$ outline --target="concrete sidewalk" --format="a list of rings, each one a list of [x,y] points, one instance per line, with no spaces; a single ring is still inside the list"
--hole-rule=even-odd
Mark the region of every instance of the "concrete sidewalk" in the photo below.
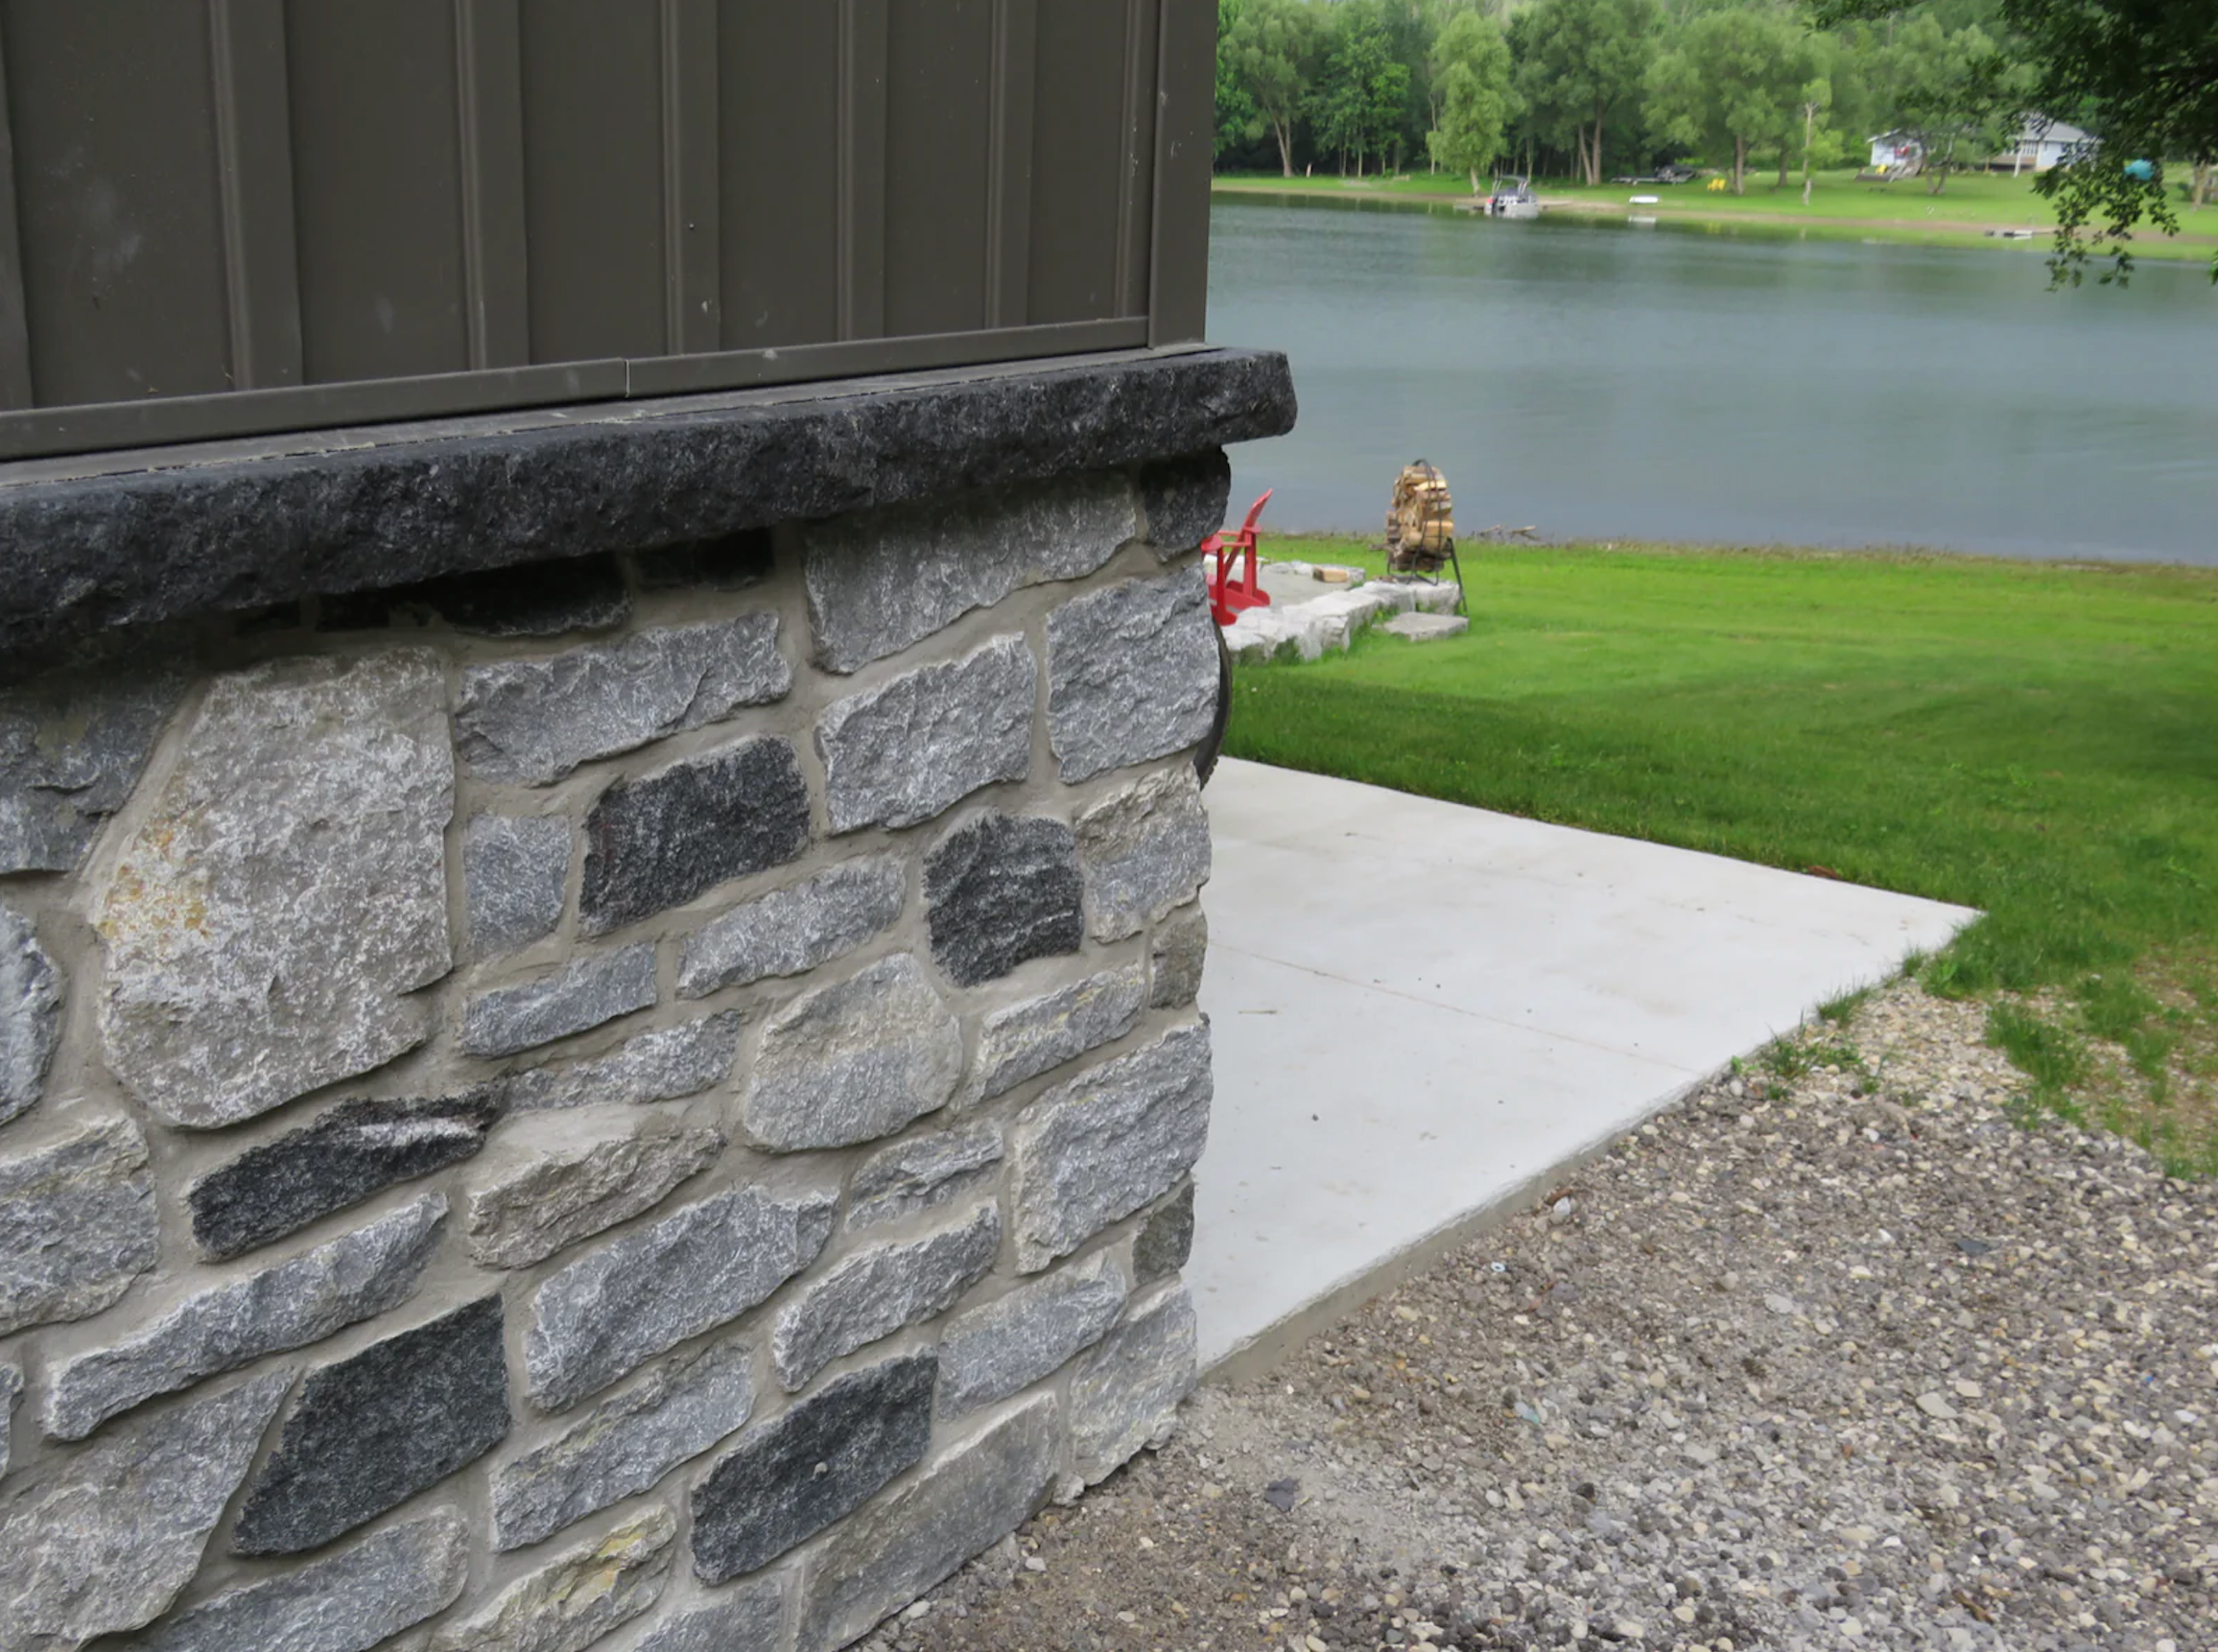
[[[1197,1170],[1196,1245],[1188,1272],[1199,1308],[1202,1368],[1238,1376],[1263,1369],[1295,1341],[1526,1196],[1731,1060],[1798,1024],[1822,1001],[1889,975],[1909,952],[1936,949],[1975,914],[1962,908],[1226,759],[1206,793],[1215,841],[1204,1007],[1213,1018],[1216,1093],[1209,1145]]]

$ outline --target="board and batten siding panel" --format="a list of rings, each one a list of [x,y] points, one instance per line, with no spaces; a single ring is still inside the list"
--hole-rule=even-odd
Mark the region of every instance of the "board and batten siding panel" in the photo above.
[[[989,178],[995,31],[992,0],[898,0],[888,8],[885,139],[885,332],[889,336],[972,331],[987,326]]]
[[[1028,319],[1035,323],[1094,319],[1117,315],[1123,180],[1131,157],[1123,73],[1132,5],[1117,0],[1039,0],[1031,196]]]
[[[812,4],[766,5],[760,0],[722,0],[718,20],[721,348],[743,351],[838,339],[840,237],[841,12],[851,9],[826,0]]]
[[[168,0],[104,0],[98,5],[10,0],[0,8],[0,55],[5,58],[30,375],[35,401],[42,405],[115,401],[228,390],[227,320],[206,6]]]
[[[305,377],[320,382],[461,371],[471,366],[466,317],[456,0],[288,0],[286,23]]]

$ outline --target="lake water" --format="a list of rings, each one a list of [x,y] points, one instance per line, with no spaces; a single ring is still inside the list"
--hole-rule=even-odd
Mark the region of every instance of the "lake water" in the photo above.
[[[2218,295],[2201,264],[2141,264],[2130,288],[2049,292],[2041,256],[2030,248],[1946,249],[1660,226],[1487,222],[1469,215],[1219,200],[1214,208],[1209,333],[1215,342],[1283,348],[1291,359],[1302,416],[1291,437],[1234,449],[1236,515],[1262,487],[1276,487],[1265,526],[1379,531],[1395,471],[1421,455],[1444,469],[1465,534],[1492,524],[1536,527],[1544,536],[1839,545],[1913,545],[2037,557],[2130,557],[2218,563]]]

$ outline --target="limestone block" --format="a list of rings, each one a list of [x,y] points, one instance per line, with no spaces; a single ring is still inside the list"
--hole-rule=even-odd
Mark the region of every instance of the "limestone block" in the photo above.
[[[109,1069],[158,1118],[196,1128],[234,1123],[313,1089],[381,1065],[430,1035],[436,1005],[418,991],[450,969],[443,832],[452,813],[454,775],[446,725],[444,667],[431,652],[403,649],[368,657],[284,660],[216,678],[139,828],[96,897],[94,918],[108,962],[99,1022]]]
[[[1440,640],[1465,633],[1469,628],[1469,620],[1463,616],[1413,611],[1383,622],[1377,627],[1382,632],[1415,642]]]
[[[1194,1229],[1194,1189],[1191,1179],[1149,1213],[1135,1239],[1133,1257],[1136,1285],[1144,1286],[1182,1270],[1191,1254]]]
[[[0,1162],[0,1335],[38,1324],[85,1318],[115,1303],[137,1276],[153,1266],[158,1255],[159,1227],[143,1134],[126,1120],[108,1120],[73,1134],[47,1148]]]
[[[243,1555],[297,1553],[319,1546],[444,1478],[492,1450],[510,1428],[501,1300],[490,1295],[366,1349],[349,1358],[309,1373],[283,1425],[275,1447],[253,1479],[233,1533],[233,1551]]]
[[[1085,885],[1090,934],[1098,941],[1126,938],[1192,898],[1211,874],[1210,828],[1192,766],[1181,763],[1122,789],[1083,812],[1075,822],[1076,842]]]
[[[589,1254],[547,1279],[536,1290],[525,1356],[531,1396],[543,1408],[560,1408],[613,1382],[649,1357],[739,1316],[806,1266],[821,1251],[833,1229],[838,1195],[827,1192],[777,1193],[748,1185],[701,1200]]]
[[[1220,447],[1144,466],[1140,477],[1148,543],[1159,558],[1167,560],[1191,551],[1225,524],[1231,481],[1230,462]]]
[[[783,739],[760,736],[703,757],[681,762],[644,778],[616,782],[602,792],[589,813],[579,917],[587,933],[599,933],[688,902],[718,885],[789,861],[798,856],[810,838],[809,791],[792,745]]]
[[[1050,673],[1049,720],[1050,743],[1066,783],[1192,747],[1207,736],[1216,708],[1219,671],[1216,640],[1201,571],[1191,566],[1159,578],[1126,580],[1074,599],[1051,612],[1047,623]]]
[[[635,1652],[787,1652],[783,1634],[786,1605],[783,1579],[774,1576],[751,1580],[718,1592],[722,1597],[716,1605],[675,1614],[654,1629],[639,1644]]]
[[[92,669],[59,673],[0,692],[0,875],[29,871],[73,870],[102,825],[129,797],[155,740],[183,689],[185,680],[177,673],[112,662]]]
[[[816,664],[831,672],[847,673],[931,635],[972,609],[991,605],[1018,588],[1092,574],[1142,531],[1132,488],[1122,476],[1107,474],[960,496],[838,517],[808,532],[805,576]]]
[[[1206,916],[1198,904],[1168,916],[1157,928],[1150,946],[1150,1005],[1159,1008],[1183,1007],[1194,1002],[1202,979],[1207,954],[1208,929]]]
[[[467,1188],[466,1227],[471,1257],[485,1266],[507,1268],[527,1266],[651,1208],[677,1186],[712,1164],[724,1149],[725,1139],[714,1129],[680,1128],[667,1119],[596,1110],[560,1113],[521,1121],[507,1130]]]
[[[563,912],[572,842],[572,825],[560,816],[515,816],[482,814],[472,817],[463,836],[463,859],[470,950],[480,959],[497,956],[554,932]]]
[[[633,1036],[602,1057],[534,1069],[509,1075],[499,1082],[502,1099],[510,1112],[555,1110],[601,1103],[646,1103],[693,1096],[726,1078],[731,1072],[742,1026],[741,1013],[729,1010],[676,1027]]]
[[[941,1333],[941,1379],[938,1397],[939,1414],[952,1418],[1017,1393],[1052,1373],[1098,1340],[1115,1325],[1126,1300],[1127,1284],[1113,1256],[1104,1252],[1045,1275],[991,1302],[952,1318]]]
[[[651,1005],[656,999],[654,948],[649,942],[579,958],[543,979],[477,995],[466,1005],[459,1045],[465,1052],[482,1056],[502,1056],[590,1029],[625,1014]]]
[[[30,923],[12,909],[0,905],[0,1124],[21,1114],[39,1099],[59,1029],[60,986],[59,973],[37,940]]]
[[[1144,1206],[1173,1187],[1197,1160],[1205,1143],[1212,1087],[1207,1028],[1193,1026],[1175,1028],[1148,1046],[1088,1071],[1045,1094],[1023,1112],[1010,1133],[1018,1267],[1034,1272],[1077,1246],[1101,1227]]]
[[[928,927],[933,957],[958,985],[972,986],[1006,973],[1031,958],[1077,952],[1083,941],[1082,886],[1071,827],[1058,819],[987,812],[972,817],[951,831],[928,856],[925,870]]]
[[[801,1290],[781,1313],[770,1345],[780,1382],[790,1392],[802,1388],[825,1365],[904,1327],[941,1313],[990,1269],[1001,1245],[1002,1224],[998,1205],[981,1203],[958,1222],[913,1240],[880,1243],[854,1251],[817,1281]]]
[[[1097,974],[1050,993],[988,1013],[980,1023],[967,1098],[973,1103],[997,1097],[1027,1079],[1124,1034],[1134,1025],[1146,995],[1145,965],[1136,962]]]
[[[382,1530],[344,1551],[247,1586],[226,1591],[153,1626],[131,1642],[132,1652],[362,1652],[447,1608],[462,1593],[468,1570],[468,1525],[459,1513],[443,1508],[427,1517]]]
[[[125,1427],[60,1465],[48,1482],[25,1488],[0,1519],[0,1624],[9,1628],[11,1652],[60,1652],[93,1637],[142,1627],[164,1611],[199,1569],[206,1543],[251,1462],[265,1428],[292,1381],[291,1370],[268,1372],[224,1392],[163,1410]]]
[[[464,671],[456,737],[463,759],[488,781],[529,785],[549,785],[589,761],[627,751],[668,735],[721,720],[741,707],[774,701],[790,691],[792,670],[777,648],[779,618],[764,612],[720,622],[644,631],[620,641],[578,648],[549,658],[501,661]]]
[[[1038,668],[1028,644],[1021,634],[996,638],[961,659],[922,666],[871,690],[833,703],[818,720],[814,739],[826,771],[827,802],[835,834],[872,825],[903,827],[930,819],[974,791],[995,782],[1023,780],[1029,772]]]
[[[742,1107],[742,1129],[751,1144],[778,1152],[849,1145],[884,1137],[947,1102],[960,1075],[963,1058],[960,1026],[911,956],[897,953],[842,980],[804,994],[770,1021],[755,1055]]]
[[[967,1127],[939,1131],[895,1143],[870,1156],[855,1172],[850,1184],[846,1226],[851,1231],[891,1221],[942,1205],[982,1184],[1004,1153],[999,1130],[988,1122]]]
[[[401,1182],[422,1176],[473,1156],[502,1114],[497,1086],[481,1085],[454,1096],[420,1098],[361,1097],[332,1107],[310,1124],[253,1148],[194,1183],[185,1195],[195,1242],[205,1259],[222,1261],[274,1240]]]
[[[921,1459],[930,1444],[935,1360],[926,1354],[892,1359],[844,1376],[751,1433],[716,1464],[693,1494],[695,1573],[713,1585],[756,1569],[861,1506],[897,1475]]]
[[[898,856],[879,855],[845,862],[720,914],[686,939],[677,985],[680,996],[696,997],[769,977],[798,975],[839,956],[897,922],[907,898],[907,868]]]
[[[491,1484],[495,1547],[506,1550],[534,1544],[580,1519],[653,1486],[676,1465],[702,1452],[744,1423],[752,1406],[751,1350],[729,1341],[655,1366],[642,1381],[593,1408],[578,1424],[551,1443],[497,1469]]]
[[[439,1239],[447,1209],[444,1194],[433,1192],[365,1227],[289,1260],[189,1295],[169,1311],[116,1342],[59,1361],[52,1374],[43,1419],[48,1435],[63,1440],[81,1439],[107,1419],[149,1399],[272,1354],[296,1349],[395,1307],[412,1297]]]
[[[675,1519],[667,1507],[655,1503],[593,1543],[571,1549],[550,1565],[511,1584],[479,1613],[435,1630],[427,1652],[578,1652],[652,1608],[661,1596],[675,1557]]]
[[[803,1652],[826,1652],[849,1643],[951,1574],[963,1562],[1010,1533],[1043,1503],[1058,1467],[1064,1439],[1053,1395],[1043,1395],[954,1451],[905,1487],[860,1509],[833,1531],[816,1554],[802,1600],[798,1643]]]
[[[1164,1443],[1176,1425],[1176,1406],[1196,1381],[1196,1323],[1191,1297],[1183,1286],[1170,1286],[1142,1304],[1088,1356],[1072,1380],[1069,1401],[1074,1469],[1091,1485],[1098,1482],[1143,1447]]]

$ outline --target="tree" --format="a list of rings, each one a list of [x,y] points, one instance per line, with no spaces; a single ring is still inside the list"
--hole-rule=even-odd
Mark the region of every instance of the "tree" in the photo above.
[[[1479,192],[1479,170],[1491,167],[1502,147],[1505,129],[1515,107],[1510,52],[1500,30],[1490,18],[1471,10],[1453,14],[1437,35],[1428,65],[1437,106],[1433,128],[1428,135],[1428,149],[1437,165],[1468,175],[1475,195]]]
[[[1941,194],[1951,172],[1982,161],[2004,142],[2004,132],[2024,107],[2025,81],[1996,43],[1975,24],[1947,33],[1934,16],[1923,15],[1905,21],[1881,52],[1882,74],[1895,105],[1895,117],[1904,130],[1916,136],[1923,151],[1923,170],[1930,194]]]
[[[1266,127],[1250,92],[1238,75],[1235,57],[1224,45],[1235,35],[1242,10],[1242,0],[1218,0],[1218,48],[1215,64],[1214,153],[1220,157],[1228,151],[1259,140]]]
[[[2000,14],[2030,69],[2026,106],[2087,126],[2104,139],[2094,155],[2042,174],[2034,185],[2055,204],[2059,225],[2051,268],[2057,280],[2080,281],[2088,254],[2110,252],[2115,261],[2103,281],[2129,276],[2131,234],[2144,223],[2171,234],[2180,227],[2162,180],[2166,159],[2206,165],[2218,159],[2218,9],[2207,0],[1999,0]],[[1898,9],[1899,0],[1815,0],[1821,21],[1885,16]],[[2138,177],[2135,161],[2150,162],[2147,177]],[[2210,276],[2218,283],[2218,257],[2214,257]]]
[[[1307,110],[1320,29],[1318,9],[1307,0],[1240,0],[1237,15],[1219,42],[1220,87],[1226,76],[1244,92],[1261,122],[1276,138],[1284,176],[1291,177],[1295,127]]]
[[[1688,22],[1672,49],[1655,60],[1647,78],[1649,118],[1665,136],[1687,145],[1728,140],[1733,148],[1732,189],[1743,195],[1749,151],[1758,141],[1785,141],[1787,133],[1801,126],[1805,86],[1817,76],[1817,57],[1808,29],[1769,10],[1735,9],[1702,12]]]
[[[1586,183],[1602,181],[1604,123],[1617,110],[1637,101],[1654,53],[1658,17],[1655,0],[1542,0],[1518,17],[1518,41],[1525,49],[1519,69],[1519,89],[1551,141],[1570,138]]]
[[[1334,25],[1312,93],[1309,111],[1320,144],[1342,153],[1343,168],[1351,155],[1360,177],[1366,153],[1383,152],[1401,122],[1408,90],[1408,67],[1393,59],[1389,37],[1376,7],[1365,0],[1342,0],[1334,9]]]

